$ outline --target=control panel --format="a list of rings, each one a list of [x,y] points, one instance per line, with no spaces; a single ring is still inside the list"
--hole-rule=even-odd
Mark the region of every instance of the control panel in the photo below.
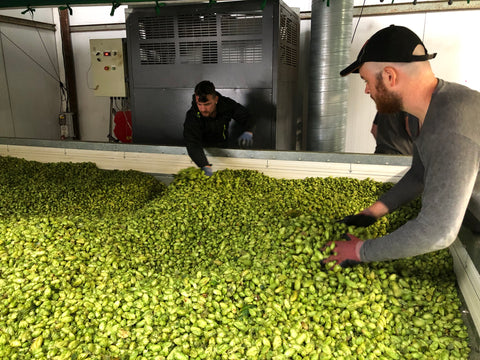
[[[114,39],[90,39],[91,64],[94,83],[93,84],[94,94],[97,96],[122,97],[126,97],[126,85],[125,76],[126,76],[124,56],[124,39],[118,38]]]

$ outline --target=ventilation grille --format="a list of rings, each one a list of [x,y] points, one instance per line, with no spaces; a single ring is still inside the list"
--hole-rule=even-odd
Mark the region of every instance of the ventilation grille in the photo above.
[[[217,41],[204,41],[202,42],[179,42],[180,58],[180,64],[214,64],[218,63],[218,58]]]
[[[294,67],[298,67],[298,51],[299,27],[298,20],[297,22],[284,6],[281,7],[280,22],[280,60],[281,64]]]
[[[286,46],[280,46],[280,55],[282,63],[283,64],[288,66],[297,67],[298,63],[297,51],[294,49],[290,47]]]
[[[175,33],[174,28],[174,18],[165,16],[161,16],[159,17],[144,17],[139,19],[138,26],[139,37],[141,40],[152,39],[160,39],[173,38]]]
[[[262,34],[262,24],[263,16],[254,13],[252,14],[230,14],[221,16],[221,32],[222,36],[249,35],[255,35]]]
[[[285,42],[290,45],[297,46],[298,44],[298,30],[296,24],[297,23],[293,21],[285,15],[281,15],[281,22],[280,31],[281,41]]]
[[[259,63],[263,62],[263,12],[258,10],[248,12],[231,14],[181,14],[169,16],[159,16],[139,17],[138,22],[138,31],[140,43],[140,65],[202,64],[215,64],[222,63],[226,64]]]
[[[166,65],[175,63],[175,43],[155,43],[153,44],[140,44],[140,65]]]
[[[214,14],[207,15],[178,15],[178,35],[180,38],[191,37],[205,37],[216,36],[217,32],[216,15]]]
[[[262,63],[262,44],[261,40],[234,40],[230,41],[222,41],[222,63],[228,64],[239,63]]]

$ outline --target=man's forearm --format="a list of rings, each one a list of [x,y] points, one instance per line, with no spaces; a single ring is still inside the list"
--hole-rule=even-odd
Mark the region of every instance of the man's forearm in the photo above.
[[[190,144],[191,145],[187,145],[187,150],[188,154],[193,162],[199,167],[201,168],[207,165],[209,165],[209,163],[205,154],[203,147],[202,147],[198,145],[194,145]]]
[[[389,213],[389,209],[388,208],[384,203],[380,201],[377,201],[369,207],[359,213],[375,217],[377,219]]]

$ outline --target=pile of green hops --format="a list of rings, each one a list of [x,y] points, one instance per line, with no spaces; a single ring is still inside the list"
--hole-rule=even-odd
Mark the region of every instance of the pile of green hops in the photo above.
[[[351,268],[326,269],[321,261],[325,258],[324,246],[330,241],[339,240],[347,230],[364,239],[387,234],[417,215],[421,205],[419,199],[384,217],[366,229],[348,228],[337,220],[366,208],[393,185],[374,181],[343,178],[274,179],[251,170],[222,170],[207,178],[200,169],[190,168],[179,172],[168,188],[147,174],[130,171],[104,171],[91,164],[44,164],[1,157],[0,189],[4,206],[0,220],[0,358],[22,359],[468,359],[470,352],[467,329],[460,315],[461,304],[455,283],[452,260],[447,250],[391,262],[362,264]],[[27,196],[32,188],[34,201]]]
[[[152,176],[136,171],[101,170],[93,163],[43,163],[10,157],[0,157],[0,217],[16,216],[49,215],[75,215],[88,211],[90,215],[101,216],[127,212],[141,208],[145,203],[158,196],[165,190],[165,185],[159,182]]]

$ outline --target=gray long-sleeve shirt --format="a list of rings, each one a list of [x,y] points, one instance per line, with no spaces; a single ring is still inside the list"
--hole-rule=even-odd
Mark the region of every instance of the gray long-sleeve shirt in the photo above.
[[[440,80],[433,94],[426,116],[419,135],[414,142],[414,150],[411,167],[398,183],[378,199],[387,206],[390,212],[422,194],[422,207],[416,219],[409,221],[392,233],[383,237],[365,241],[360,250],[362,261],[380,261],[413,256],[446,248],[454,241],[458,233],[474,187],[480,186],[480,93],[461,85]]]

